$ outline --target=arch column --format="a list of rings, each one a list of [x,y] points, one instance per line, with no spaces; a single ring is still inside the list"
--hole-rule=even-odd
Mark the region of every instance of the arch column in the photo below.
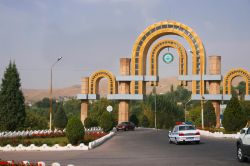
[[[85,99],[81,100],[81,117],[80,115],[82,123],[84,124],[84,120],[87,118],[88,114],[88,107],[89,103],[88,99]],[[89,92],[89,78],[87,77],[83,77],[85,78],[82,78],[81,90],[81,94],[88,94]]]
[[[125,121],[129,121],[129,101],[127,100],[120,100],[119,102],[119,106],[118,123],[120,123]],[[120,58],[120,74],[121,76],[125,76],[130,75],[130,63],[131,59],[129,58]],[[118,92],[120,94],[129,94],[130,90],[130,82],[126,81],[121,81],[120,83],[119,81],[119,85]]]
[[[212,55],[214,56],[209,56],[209,74],[212,75],[221,75],[221,56]],[[220,81],[209,81],[209,94],[215,95],[220,94]],[[215,110],[216,118],[216,128],[220,128],[220,101],[218,100],[213,100],[212,103]]]

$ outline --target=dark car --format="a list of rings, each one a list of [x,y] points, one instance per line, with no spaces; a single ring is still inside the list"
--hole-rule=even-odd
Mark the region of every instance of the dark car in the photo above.
[[[122,130],[126,131],[129,130],[134,130],[135,128],[135,124],[131,122],[123,122],[119,124],[116,126],[116,129],[117,131]]]

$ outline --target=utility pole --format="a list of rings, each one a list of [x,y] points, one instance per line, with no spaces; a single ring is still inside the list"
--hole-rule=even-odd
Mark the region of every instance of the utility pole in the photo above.
[[[200,66],[200,88],[201,102],[201,125],[203,130],[204,128],[204,102],[203,102],[205,98],[204,99],[203,92],[203,81],[202,77],[203,73],[203,68],[204,67]]]
[[[154,86],[154,90],[155,102],[155,111],[154,109],[155,117],[155,129],[157,129],[157,123],[156,110],[156,86]]]
[[[186,107],[187,109],[187,105],[191,100],[193,98],[190,98],[185,104],[184,114],[185,118],[185,123],[186,121],[186,114],[187,111]]]

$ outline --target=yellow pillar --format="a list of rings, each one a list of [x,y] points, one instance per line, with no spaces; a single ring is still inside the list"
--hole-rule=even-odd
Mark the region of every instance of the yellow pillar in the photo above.
[[[84,125],[84,120],[87,118],[88,114],[88,100],[81,100],[81,120]]]
[[[129,112],[128,114],[129,108],[129,101],[125,100],[120,100],[119,102],[119,106],[118,123],[119,123],[130,120],[129,119]],[[120,61],[120,75],[126,76],[130,75],[130,63],[131,59],[129,58],[121,58]],[[121,94],[129,94],[130,90],[130,82],[122,81],[124,82],[119,82],[118,93]]]
[[[81,100],[81,120],[84,125],[84,120],[87,118],[88,114],[88,99],[83,99],[85,100]],[[88,94],[89,92],[89,79],[88,77],[84,77],[83,79],[82,77],[81,93],[84,94]]]
[[[215,109],[216,119],[216,128],[220,128],[220,101],[212,101],[212,104]]]
[[[214,56],[209,56],[209,74],[212,75],[221,75],[221,56],[212,55]],[[209,94],[216,95],[216,94],[220,94],[220,81],[210,81],[209,84]],[[212,102],[212,103],[215,109],[216,119],[216,128],[220,128],[220,102],[219,100],[215,101],[217,100],[213,101]]]
[[[129,105],[128,101],[120,101],[119,104],[119,112],[118,123],[129,121],[129,115],[128,111],[129,109]]]

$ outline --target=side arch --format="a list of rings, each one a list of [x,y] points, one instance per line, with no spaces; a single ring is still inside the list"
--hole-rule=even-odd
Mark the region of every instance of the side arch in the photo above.
[[[189,27],[181,23],[173,21],[163,21],[154,24],[150,26],[143,31],[137,39],[133,47],[132,56],[132,62],[131,75],[146,75],[146,59],[149,48],[154,41],[161,37],[165,35],[175,35],[183,37],[189,44],[191,48],[192,52],[192,62],[193,66],[192,71],[193,74],[205,73],[205,50],[203,44],[200,39],[198,35]],[[141,94],[145,93],[145,83],[142,81],[131,81],[131,94]],[[199,82],[193,81],[192,90],[193,94],[199,93]],[[200,82],[201,87],[205,86],[204,85],[204,81]],[[204,95],[204,88],[200,93]]]
[[[237,68],[239,69],[233,69],[229,71],[226,75],[223,80],[223,94],[226,95],[231,95],[231,87],[232,81],[235,77],[239,76],[243,77],[246,83],[246,95],[249,95],[250,85],[249,86],[250,82],[250,73],[247,71],[241,68]]]
[[[108,80],[108,94],[116,94],[116,80],[114,75],[110,72],[106,70],[100,70],[96,72],[91,75],[89,79],[89,93],[92,94],[98,94],[99,92],[98,93],[99,87],[99,83],[102,78],[107,78]]]
[[[179,75],[187,75],[187,54],[185,49],[178,41],[170,39],[159,40],[155,45],[154,44],[150,53],[149,66],[149,75],[154,76],[158,76],[158,58],[161,51],[166,48],[169,47],[177,49],[177,50],[179,57]],[[151,82],[151,84],[156,85],[158,84],[155,82]]]

